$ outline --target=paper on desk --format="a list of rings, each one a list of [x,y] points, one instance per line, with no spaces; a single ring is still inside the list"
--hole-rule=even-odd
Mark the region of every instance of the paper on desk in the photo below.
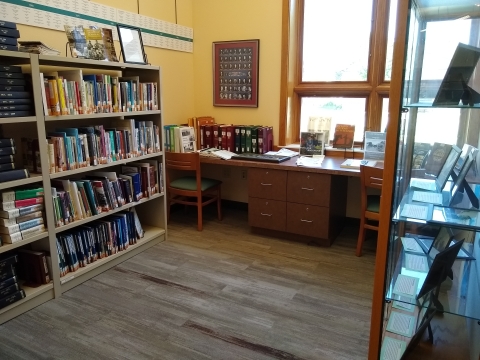
[[[283,148],[278,151],[270,151],[264,154],[267,155],[278,155],[287,156],[291,158],[292,157],[299,155],[299,152],[297,152],[284,148]]]
[[[297,166],[314,167],[321,167],[321,165],[324,159],[324,155],[320,155],[322,156],[314,157],[305,157],[303,156],[297,159],[296,164]]]

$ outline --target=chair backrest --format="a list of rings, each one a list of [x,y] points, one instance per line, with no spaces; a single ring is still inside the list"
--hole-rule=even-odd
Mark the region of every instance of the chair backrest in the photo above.
[[[197,185],[197,191],[201,191],[201,170],[199,153],[195,152],[184,153],[166,152],[165,154],[166,178],[166,183],[167,189],[170,185],[171,180],[172,181],[169,170],[186,171],[190,172],[194,171],[195,173]]]

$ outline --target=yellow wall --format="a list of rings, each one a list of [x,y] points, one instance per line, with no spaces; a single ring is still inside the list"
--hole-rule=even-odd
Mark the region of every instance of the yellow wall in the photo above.
[[[195,112],[196,116],[209,115],[213,116],[218,123],[230,123],[242,125],[249,124],[273,125],[275,140],[278,139],[281,45],[281,28],[282,0],[244,0],[240,1],[226,0],[203,0],[194,2],[193,20],[194,26],[194,62]],[[260,39],[259,78],[259,108],[219,107],[213,107],[212,52],[212,42],[232,40],[246,40],[249,39]]]
[[[166,124],[182,123],[194,113],[194,85],[193,63],[194,57],[192,53],[188,53],[150,47],[145,47],[149,62],[153,65],[161,66],[163,81],[162,85],[163,93],[163,119]],[[64,32],[22,25],[18,25],[21,36],[20,40],[39,40],[60,51],[64,57],[65,52],[66,36]],[[157,18],[166,21],[175,23],[175,0],[139,0],[140,14]],[[179,25],[193,27],[193,0],[177,0],[177,20]],[[93,1],[106,5],[137,13],[137,0],[95,0]],[[120,49],[117,41],[116,45],[117,55],[120,55]]]

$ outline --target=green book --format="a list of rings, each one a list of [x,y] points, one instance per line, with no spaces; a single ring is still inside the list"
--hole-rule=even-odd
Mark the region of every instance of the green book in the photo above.
[[[171,125],[169,129],[170,131],[170,150],[171,152],[175,152],[175,141],[174,128],[178,126],[179,125]]]
[[[15,190],[15,200],[20,200],[32,198],[42,196],[44,195],[44,189],[42,188],[37,188],[33,189]]]
[[[251,153],[252,151],[252,130],[253,126],[249,126],[251,125],[245,127],[245,152],[247,153]]]

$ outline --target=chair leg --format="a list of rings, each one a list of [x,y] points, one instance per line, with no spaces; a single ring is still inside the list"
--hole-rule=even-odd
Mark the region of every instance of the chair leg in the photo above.
[[[356,256],[359,257],[362,255],[362,249],[366,234],[366,229],[364,228],[365,222],[365,218],[363,217],[362,216],[361,220],[358,238],[357,243]]]
[[[217,202],[217,212],[218,220],[222,220],[221,202],[221,191],[219,187],[217,197],[218,195]]]
[[[198,216],[197,225],[197,229],[198,231],[202,231],[203,230],[203,226],[202,211],[203,210],[202,203],[202,199],[200,196],[197,200],[197,211],[198,213],[197,218]]]

